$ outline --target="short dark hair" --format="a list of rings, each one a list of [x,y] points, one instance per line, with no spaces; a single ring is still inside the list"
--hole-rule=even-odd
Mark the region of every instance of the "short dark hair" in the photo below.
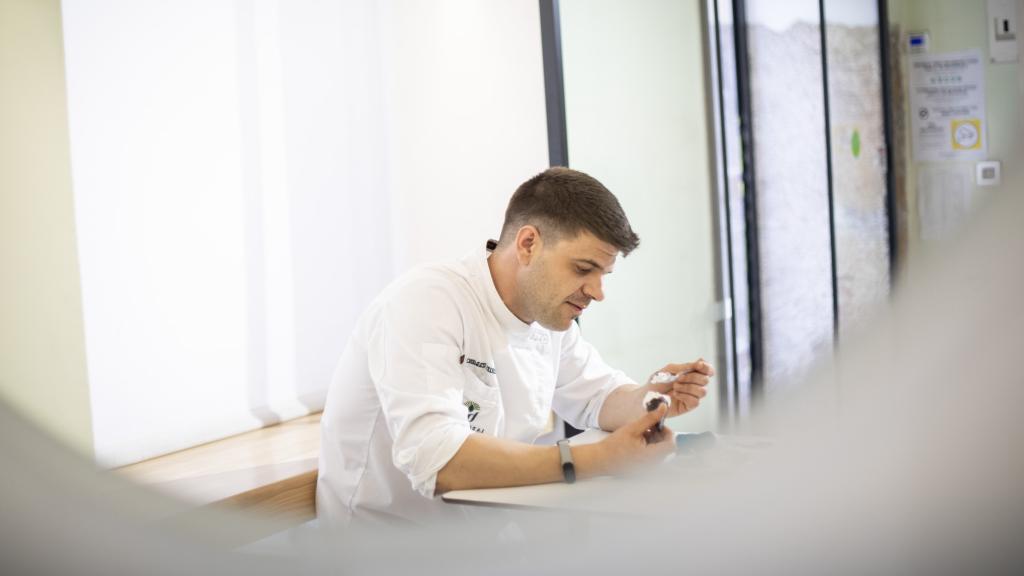
[[[516,191],[511,198],[506,211],[500,239],[501,243],[510,243],[521,227],[528,224],[536,226],[542,233],[550,232],[552,238],[574,237],[585,230],[599,239],[616,247],[626,256],[639,245],[640,239],[632,229],[624,212],[616,197],[596,179],[584,173],[564,167],[552,167],[524,182]]]

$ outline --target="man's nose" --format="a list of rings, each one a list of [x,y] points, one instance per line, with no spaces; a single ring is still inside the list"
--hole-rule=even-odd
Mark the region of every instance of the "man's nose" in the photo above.
[[[602,279],[600,277],[583,285],[583,292],[589,299],[601,302],[604,298]]]

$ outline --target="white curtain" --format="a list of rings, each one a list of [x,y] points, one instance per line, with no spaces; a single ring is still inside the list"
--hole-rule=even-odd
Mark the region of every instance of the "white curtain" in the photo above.
[[[321,409],[332,370],[360,310],[396,273],[417,262],[462,255],[496,234],[505,202],[518,183],[545,167],[547,158],[539,19],[536,2],[255,0],[64,0],[63,9],[73,176],[95,453],[105,466],[126,464]]]

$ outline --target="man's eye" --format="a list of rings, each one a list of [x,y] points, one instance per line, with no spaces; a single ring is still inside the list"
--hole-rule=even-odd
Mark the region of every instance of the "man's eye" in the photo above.
[[[585,268],[577,266],[576,269],[577,272],[582,275],[589,274],[594,269],[590,268]]]

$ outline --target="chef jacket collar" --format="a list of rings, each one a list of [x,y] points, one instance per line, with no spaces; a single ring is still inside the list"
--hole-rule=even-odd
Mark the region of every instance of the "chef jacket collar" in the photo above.
[[[501,298],[494,283],[487,261],[497,242],[493,240],[488,240],[485,248],[476,260],[478,281],[486,295],[487,301],[492,313],[502,328],[507,334],[526,335],[530,333],[536,324],[526,324],[513,314]]]

